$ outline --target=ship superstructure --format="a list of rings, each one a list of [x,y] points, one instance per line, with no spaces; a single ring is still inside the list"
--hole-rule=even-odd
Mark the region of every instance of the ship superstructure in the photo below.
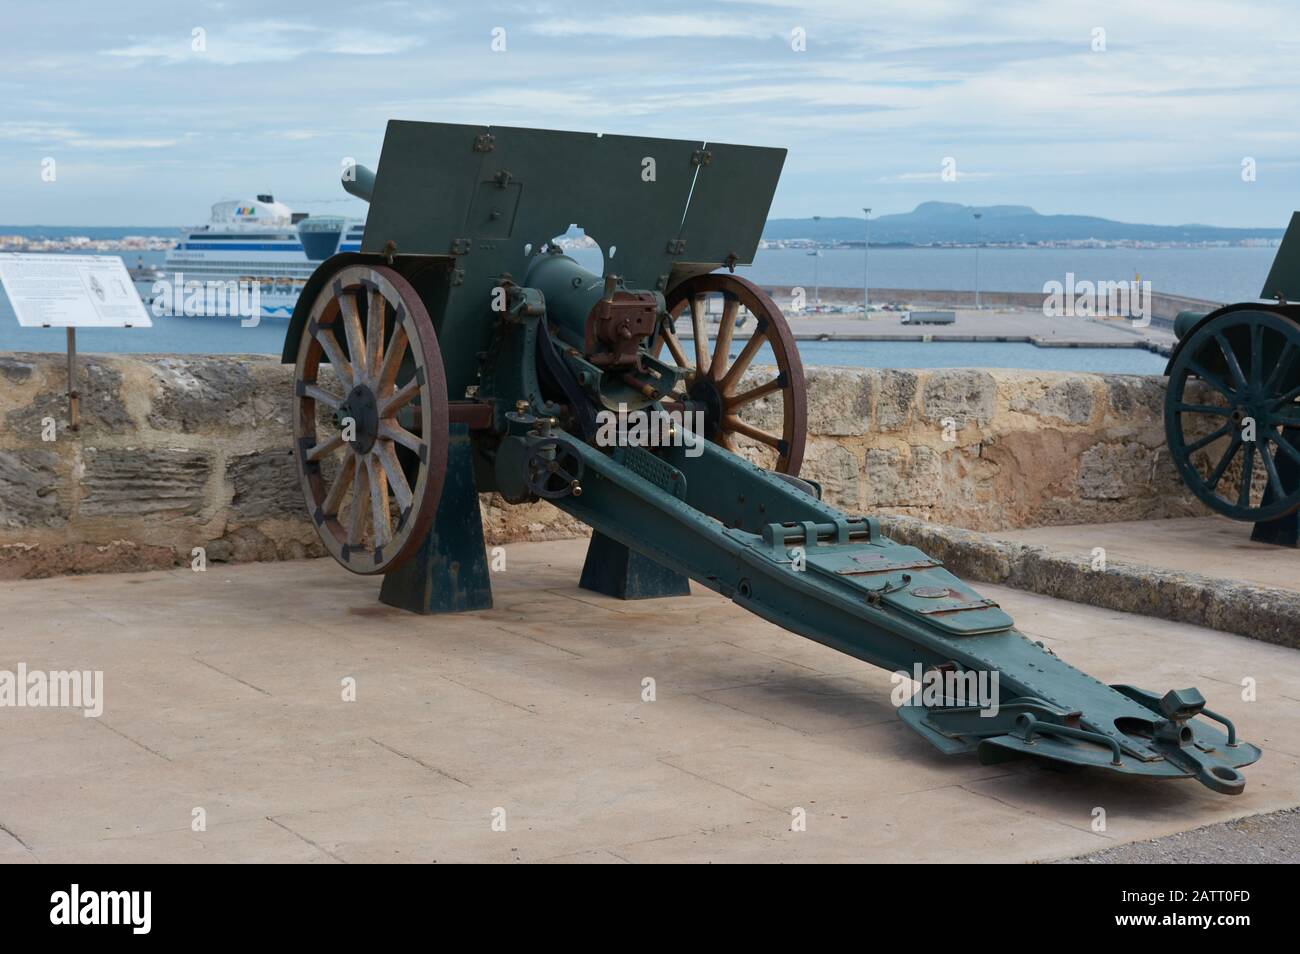
[[[260,293],[261,317],[289,317],[306,280],[321,261],[348,245],[359,246],[364,224],[339,216],[312,217],[294,212],[269,194],[258,194],[254,200],[221,201],[213,205],[209,223],[186,230],[174,249],[168,253],[164,266],[165,279],[183,285],[193,282],[207,283],[257,283]]]

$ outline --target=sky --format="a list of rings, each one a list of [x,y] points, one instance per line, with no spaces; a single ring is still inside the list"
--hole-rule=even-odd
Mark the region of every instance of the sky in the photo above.
[[[223,2],[0,2],[0,224],[187,226],[207,221],[211,203],[269,192],[299,211],[365,216],[365,206],[341,192],[337,177],[346,156],[374,167],[389,118],[525,126],[781,146],[790,151],[771,213],[773,218],[898,213],[927,200],[1032,206],[1041,212],[1090,214],[1134,222],[1283,227],[1300,203],[1300,126],[1293,117],[1300,83],[1300,41],[1293,3],[1264,0],[1144,0],[1137,2],[875,0],[601,3],[420,3],[407,0],[227,0]]]

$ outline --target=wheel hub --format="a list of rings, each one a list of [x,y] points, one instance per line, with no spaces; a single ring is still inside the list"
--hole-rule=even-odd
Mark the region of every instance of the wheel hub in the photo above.
[[[721,425],[724,402],[716,382],[708,375],[697,375],[696,380],[687,388],[687,396],[696,405],[696,409],[703,411],[705,428],[704,438],[715,442]]]
[[[1259,426],[1267,425],[1272,419],[1272,413],[1267,401],[1261,395],[1245,395],[1240,403],[1233,410],[1230,415],[1230,419],[1236,424],[1241,425],[1247,418],[1253,421]]]
[[[359,384],[353,388],[339,408],[340,420],[351,417],[356,427],[352,446],[357,454],[366,454],[371,450],[377,438],[379,422],[378,402],[374,393],[367,385]]]

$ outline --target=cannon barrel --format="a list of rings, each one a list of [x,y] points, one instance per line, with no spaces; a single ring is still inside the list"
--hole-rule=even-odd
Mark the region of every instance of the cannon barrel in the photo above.
[[[346,167],[341,177],[343,188],[350,194],[367,202],[371,201],[375,182],[375,173],[367,167],[353,163]]]
[[[1189,330],[1208,314],[1208,312],[1189,310],[1185,310],[1177,313],[1174,322],[1174,330],[1176,337],[1180,340],[1186,335]]]
[[[571,257],[561,254],[541,254],[535,258],[526,275],[525,285],[540,291],[546,304],[547,316],[559,329],[561,338],[574,347],[583,348],[587,316],[603,295],[603,278],[583,267]]]

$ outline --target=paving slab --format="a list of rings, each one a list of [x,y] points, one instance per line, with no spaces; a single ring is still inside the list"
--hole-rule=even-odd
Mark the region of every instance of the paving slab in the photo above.
[[[473,861],[596,863],[688,861],[1047,861],[1074,857],[1300,805],[1300,651],[1241,637],[987,584],[979,587],[1067,660],[1100,678],[1159,690],[1196,685],[1265,752],[1239,798],[1217,796],[1192,781],[1158,782],[943,757],[896,719],[888,674],[787,633],[700,587],[682,599],[624,602],[577,589],[585,541],[509,545],[507,571],[493,576],[497,605],[490,611],[435,617],[412,616],[377,603],[379,580],[352,576],[327,559],[0,583],[0,669],[102,669],[105,711],[96,719],[68,709],[0,708],[0,862]]]

